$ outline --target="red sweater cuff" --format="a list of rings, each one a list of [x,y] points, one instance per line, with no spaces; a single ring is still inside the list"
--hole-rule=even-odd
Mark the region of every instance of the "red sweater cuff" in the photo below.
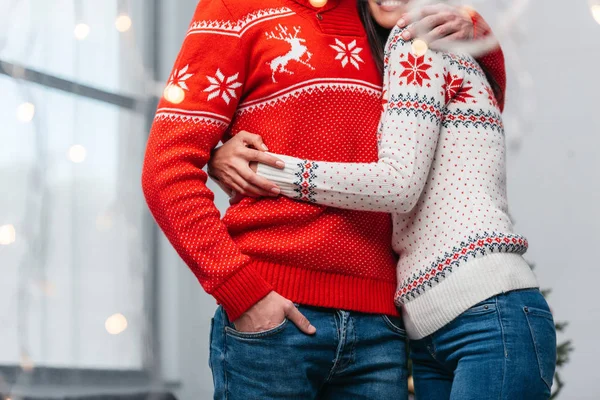
[[[500,109],[502,112],[504,109],[506,87],[506,74],[504,56],[501,47],[499,46],[490,50],[490,52],[477,58],[477,60],[486,73],[493,90]],[[482,38],[492,34],[492,30],[482,16],[472,9],[467,7],[466,9],[472,19],[474,27],[474,39]]]
[[[218,303],[222,305],[226,312],[230,321],[235,321],[246,311],[272,291],[274,290],[269,283],[265,281],[251,265],[246,265],[232,275],[212,293]]]

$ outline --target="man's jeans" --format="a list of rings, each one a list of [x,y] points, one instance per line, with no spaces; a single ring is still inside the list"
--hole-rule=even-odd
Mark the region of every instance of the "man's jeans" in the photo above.
[[[220,306],[212,321],[210,352],[210,365],[212,370],[215,389],[215,399],[242,400],[299,399],[374,399],[407,399],[407,368],[406,335],[400,318],[302,306],[297,307],[318,330],[314,337],[302,333],[293,323],[286,320],[279,326],[262,333],[243,333],[236,331]]]
[[[442,329],[427,337],[410,343],[416,393],[418,400],[462,400],[509,399],[540,400],[549,398],[555,369],[556,355],[556,334],[552,315],[545,300],[538,289],[509,292],[482,302],[471,308]]]

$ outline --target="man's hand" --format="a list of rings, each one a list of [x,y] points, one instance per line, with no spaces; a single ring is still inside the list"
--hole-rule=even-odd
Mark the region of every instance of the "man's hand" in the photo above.
[[[280,325],[286,318],[291,321],[304,333],[311,335],[316,332],[316,328],[312,326],[306,317],[304,317],[292,302],[286,299],[275,292],[271,292],[265,297],[257,303],[239,318],[233,322],[236,330],[249,333],[266,331]]]
[[[267,148],[263,142],[261,136],[244,131],[241,131],[212,153],[208,168],[209,175],[217,180],[221,187],[228,187],[238,194],[253,197],[269,196],[273,197],[278,195],[280,191],[277,185],[258,175],[250,167],[250,162],[259,162],[277,168],[284,168],[285,164],[280,160],[266,153]]]
[[[432,48],[444,42],[462,40],[468,40],[474,38],[474,30],[473,21],[469,13],[465,8],[452,6],[444,4],[437,4],[420,8],[414,12],[405,14],[398,22],[399,27],[404,28],[413,23],[415,23],[402,34],[403,40],[409,40],[417,37],[423,40]]]

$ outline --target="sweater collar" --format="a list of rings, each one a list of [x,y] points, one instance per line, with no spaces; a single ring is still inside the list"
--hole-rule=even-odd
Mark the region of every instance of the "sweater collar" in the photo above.
[[[317,8],[312,6],[310,2],[310,0],[292,0],[295,2],[310,9],[321,12],[327,11],[334,8],[339,4],[341,0],[327,0],[327,2],[323,7]]]

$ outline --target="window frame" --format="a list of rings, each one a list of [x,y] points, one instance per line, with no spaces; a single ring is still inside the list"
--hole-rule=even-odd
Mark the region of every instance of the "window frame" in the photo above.
[[[0,394],[13,394],[21,396],[36,395],[61,395],[122,393],[131,391],[172,390],[179,388],[179,382],[164,382],[161,367],[160,324],[160,286],[157,278],[158,272],[160,237],[159,231],[150,213],[146,211],[142,227],[143,241],[150,253],[147,277],[144,283],[144,302],[150,328],[143,340],[145,350],[142,356],[142,369],[136,370],[64,368],[38,367],[26,372],[20,365],[0,365]],[[159,97],[140,98],[100,89],[29,68],[23,65],[0,59],[0,75],[5,75],[20,82],[60,91],[76,97],[93,100],[135,113],[143,115],[146,123],[145,129],[149,133],[158,102]],[[161,19],[160,6],[161,0],[144,0],[142,23],[149,28],[148,39],[143,42],[143,61],[152,73],[155,81],[159,79],[160,57],[160,33]]]

